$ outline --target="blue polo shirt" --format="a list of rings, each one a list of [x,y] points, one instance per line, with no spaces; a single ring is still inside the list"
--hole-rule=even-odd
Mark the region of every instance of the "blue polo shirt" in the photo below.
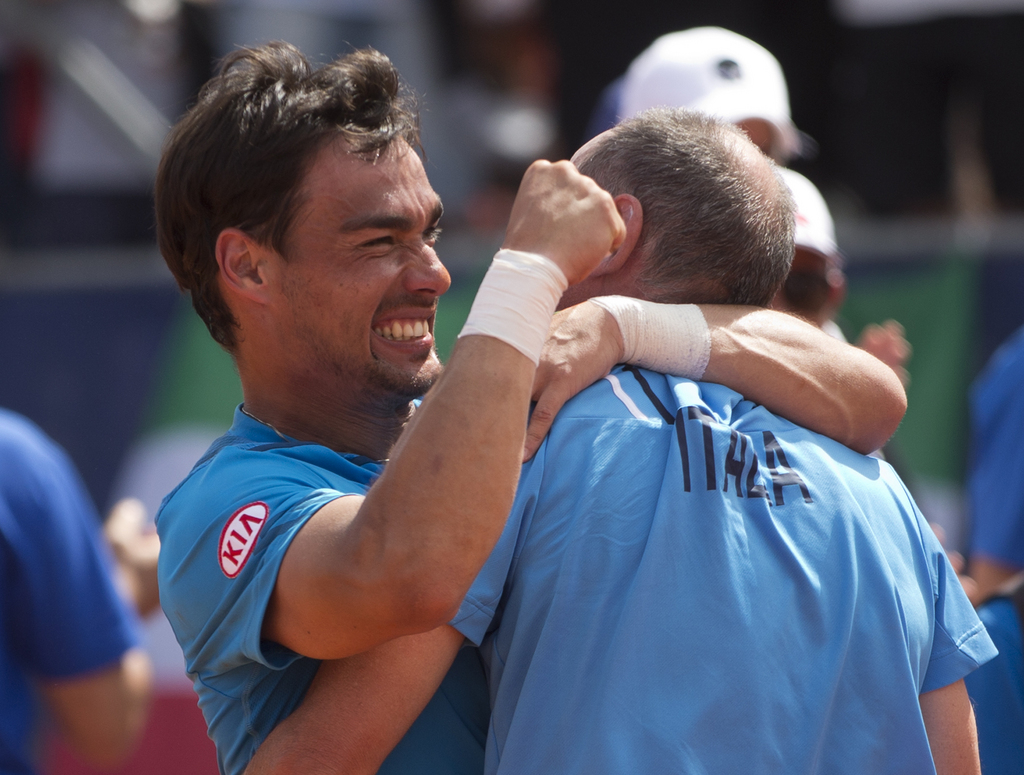
[[[972,387],[970,398],[972,429],[972,459],[968,480],[968,490],[972,528],[971,551],[1015,568],[1024,568],[1024,491],[1016,484],[1024,467],[1024,446],[1020,441],[1020,432],[1024,427],[1024,328],[1021,328],[998,350]]]
[[[485,772],[607,775],[627,773],[934,773],[918,695],[959,680],[996,652],[933,534],[891,467],[783,420],[726,388],[621,367],[565,405],[535,459],[524,468],[507,529],[452,624],[480,646],[489,674],[492,709]]]
[[[978,613],[999,650],[999,656],[965,678],[965,683],[975,711],[982,768],[985,775],[1020,775],[1024,770],[1024,625],[1012,600],[998,596],[979,608]]]
[[[270,731],[299,705],[320,663],[260,637],[263,619],[283,557],[295,535],[320,508],[340,496],[364,494],[382,471],[382,464],[358,455],[340,454],[322,446],[288,439],[237,409],[231,430],[213,444],[189,475],[165,500],[156,519],[162,544],[158,569],[162,606],[177,636],[217,753],[222,774],[239,775]],[[476,649],[463,649],[443,684],[407,735],[381,768],[380,773],[475,775],[481,771],[487,716],[486,686]]]
[[[39,679],[70,679],[116,664],[125,652],[139,643],[138,624],[134,611],[120,598],[112,582],[113,561],[101,532],[100,519],[67,455],[27,419],[0,409],[0,774],[10,775],[35,772],[32,760],[33,724],[36,718],[32,682]]]

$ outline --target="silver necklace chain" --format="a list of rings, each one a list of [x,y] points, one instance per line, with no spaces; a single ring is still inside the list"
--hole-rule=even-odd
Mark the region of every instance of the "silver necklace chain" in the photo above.
[[[283,440],[291,443],[293,440],[284,435],[278,429],[268,422],[262,420],[247,410],[244,405],[240,406],[242,413],[254,420],[268,427],[272,430]],[[386,458],[378,461],[376,461],[382,464],[386,464],[390,459]]]
[[[242,413],[254,420],[268,427],[272,430],[284,441],[288,441],[290,440],[274,426],[268,422],[262,420],[247,410],[244,405],[240,406]]]

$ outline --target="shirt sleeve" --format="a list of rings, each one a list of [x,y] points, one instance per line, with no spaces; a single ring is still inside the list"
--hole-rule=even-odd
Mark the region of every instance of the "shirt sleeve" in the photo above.
[[[331,501],[347,495],[362,495],[367,487],[355,482],[328,481],[300,461],[226,448],[204,471],[195,475],[163,505],[157,522],[162,543],[159,567],[161,603],[183,649],[188,670],[202,678],[225,673],[253,662],[275,669],[283,669],[300,657],[292,651],[261,637],[263,619],[282,561],[293,539],[312,516]],[[232,531],[239,537],[252,540],[232,539]],[[242,514],[251,518],[239,521]]]
[[[20,441],[13,446],[8,438],[0,447],[0,528],[10,571],[8,588],[4,592],[10,614],[13,647],[30,671],[54,679],[74,676],[115,663],[125,651],[139,643],[138,618],[116,590],[112,578],[114,560],[102,535],[100,519],[66,453],[28,424],[19,430]]]
[[[940,688],[959,680],[996,656],[998,652],[992,640],[968,599],[942,548],[930,533],[926,533],[932,566],[935,622],[932,648],[928,667],[922,684],[921,693]]]

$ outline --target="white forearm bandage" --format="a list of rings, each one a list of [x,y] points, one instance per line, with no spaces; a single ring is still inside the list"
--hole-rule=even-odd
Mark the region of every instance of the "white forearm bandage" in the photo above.
[[[702,377],[710,359],[711,347],[710,331],[699,307],[691,304],[677,305],[656,303],[622,296],[593,297],[590,301],[608,311],[617,321],[623,339],[626,363],[677,376],[698,380]]]
[[[562,294],[569,284],[561,269],[553,262],[538,254],[504,249],[498,251],[480,286],[466,322],[459,336],[484,335],[499,339],[517,349],[537,364],[547,337],[552,317]]]

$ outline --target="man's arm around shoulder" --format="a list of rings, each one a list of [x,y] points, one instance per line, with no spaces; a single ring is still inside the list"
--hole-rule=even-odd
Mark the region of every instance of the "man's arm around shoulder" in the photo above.
[[[276,727],[261,745],[245,771],[245,775],[371,775],[376,772],[390,751],[395,747],[437,690],[463,642],[463,636],[451,627],[445,626],[429,632],[395,639],[361,654],[341,660],[323,662],[300,707]]]

